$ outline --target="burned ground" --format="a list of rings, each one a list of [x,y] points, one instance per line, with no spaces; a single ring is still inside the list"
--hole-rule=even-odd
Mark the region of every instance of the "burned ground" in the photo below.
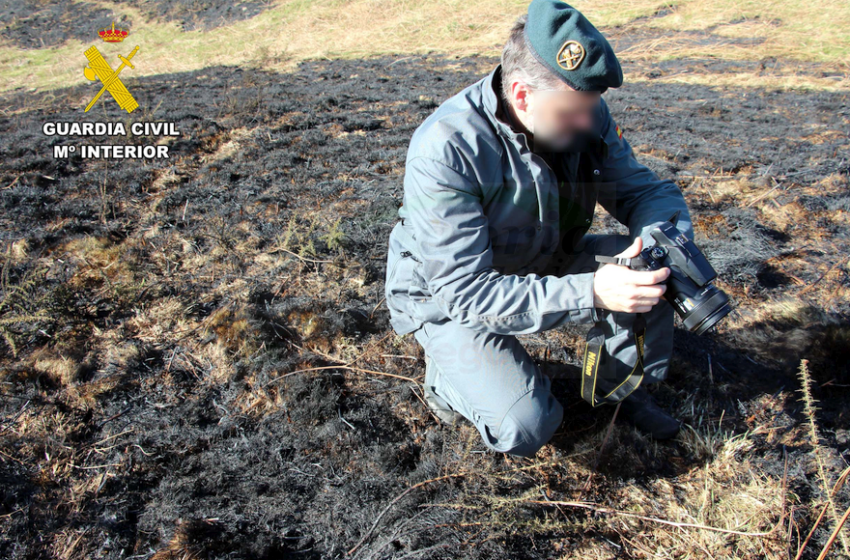
[[[72,10],[68,10],[66,0],[24,0],[15,2],[3,2],[0,6],[0,36],[20,48],[35,49],[60,45],[70,39],[90,39],[93,30],[111,26],[110,10],[91,4],[83,4]],[[125,25],[129,22],[118,19],[116,25]]]
[[[672,373],[654,394],[691,426],[675,442],[656,444],[620,423],[599,455],[612,409],[591,410],[562,378],[553,384],[567,412],[561,429],[535,460],[517,461],[487,451],[472,425],[439,426],[419,398],[424,356],[414,339],[393,334],[382,299],[387,237],[401,202],[405,152],[413,129],[442,101],[492,70],[495,58],[396,57],[305,62],[291,75],[230,66],[125,81],[142,105],[130,120],[175,121],[182,135],[168,140],[172,157],[164,162],[60,160],[51,157],[54,143],[128,143],[128,138],[60,138],[41,135],[44,121],[74,121],[93,93],[90,84],[45,93],[6,95],[0,125],[0,229],[3,241],[0,385],[0,557],[18,559],[61,558],[549,558],[559,554],[646,556],[647,542],[674,552],[689,544],[680,532],[655,533],[656,523],[531,502],[578,499],[662,518],[687,509],[708,479],[717,487],[701,523],[730,524],[732,510],[754,515],[746,531],[768,531],[787,513],[778,538],[713,534],[699,545],[737,557],[780,557],[808,534],[825,496],[822,476],[833,482],[850,460],[848,291],[850,111],[847,94],[638,82],[606,94],[612,112],[643,161],[681,186],[692,210],[699,243],[710,256],[738,310],[713,333],[700,338],[678,329]],[[549,373],[563,344],[575,354],[584,332],[578,327],[521,338]],[[817,401],[815,433],[800,398],[798,369],[806,358]],[[94,120],[127,120],[109,99],[96,104]],[[807,558],[830,537],[826,523],[814,533]],[[737,489],[752,489],[760,503],[736,501]],[[662,67],[713,66],[713,61],[671,62]],[[619,227],[599,212],[595,231]],[[847,505],[850,490],[843,486],[834,501]]]
[[[68,9],[67,0],[22,0],[17,2],[3,2],[0,6],[0,36],[12,44],[25,49],[37,49],[61,45],[71,39],[90,40],[94,30],[110,27],[113,22],[123,29],[132,30],[133,19],[122,14],[115,18],[115,12],[96,2],[78,2],[74,9]],[[211,29],[256,16],[271,4],[266,0],[252,0],[224,3],[220,2],[189,0],[128,0],[128,4],[138,9],[145,18],[154,21],[171,21],[179,24],[184,31]]]
[[[256,16],[273,3],[268,0],[239,0],[232,2],[185,0],[128,0],[129,4],[140,9],[147,19],[166,21],[173,21],[179,23],[184,31],[200,29],[206,30]]]

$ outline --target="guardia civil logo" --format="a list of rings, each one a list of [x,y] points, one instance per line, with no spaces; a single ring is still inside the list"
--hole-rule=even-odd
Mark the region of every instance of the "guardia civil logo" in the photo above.
[[[119,75],[124,68],[128,66],[132,69],[136,68],[130,61],[137,53],[139,49],[138,45],[126,56],[118,55],[121,63],[115,71],[94,45],[87,49],[84,53],[90,64],[84,68],[84,75],[88,80],[101,82],[101,88],[85,109],[85,113],[89,111],[103,94],[108,91],[111,96],[121,108],[131,113],[139,106],[135,99],[120,79]],[[99,31],[99,35],[106,43],[120,43],[128,35],[128,31],[124,29],[116,29],[113,21],[111,28],[106,28]]]
[[[558,63],[563,69],[571,71],[577,69],[580,64],[584,59],[586,52],[585,48],[577,41],[573,40],[568,40],[563,44],[558,53],[557,58]]]
[[[122,121],[108,122],[83,122],[49,121],[42,124],[42,134],[55,139],[51,142],[54,158],[63,158],[126,160],[131,159],[144,160],[169,158],[169,143],[154,137],[180,136],[175,122],[134,122],[127,125]],[[121,64],[113,69],[106,57],[94,44],[83,52],[89,64],[83,67],[84,77],[99,85],[99,89],[83,111],[87,114],[102,97],[107,106],[100,105],[107,111],[116,107],[111,102],[117,103],[119,109],[132,114],[140,105],[123,82],[121,74],[126,68],[136,69],[132,61],[139,51],[138,45],[125,56],[117,54]],[[113,21],[111,27],[101,29],[97,34],[107,44],[121,43],[129,34],[128,30],[117,27]],[[71,141],[72,137],[82,137],[82,142]],[[116,141],[102,138],[106,136],[116,137]],[[138,144],[136,138],[144,138]],[[120,142],[127,137],[128,143]]]

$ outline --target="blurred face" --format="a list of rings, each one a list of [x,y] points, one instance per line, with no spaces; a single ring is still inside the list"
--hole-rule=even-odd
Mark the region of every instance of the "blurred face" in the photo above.
[[[578,134],[592,130],[594,122],[594,115],[601,98],[600,92],[583,92],[570,89],[565,85],[563,90],[531,90],[524,82],[516,81],[513,86],[515,102],[514,107],[524,125],[533,136],[535,145],[549,151],[561,151],[568,148]]]

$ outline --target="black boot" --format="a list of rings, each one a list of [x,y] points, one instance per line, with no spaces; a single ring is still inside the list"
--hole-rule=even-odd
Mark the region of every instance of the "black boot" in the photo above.
[[[672,438],[677,434],[680,428],[680,423],[658,405],[644,386],[640,386],[622,400],[618,415],[654,439],[659,440]],[[613,383],[603,378],[597,378],[597,392],[607,393],[615,387]]]
[[[642,431],[657,440],[668,439],[674,437],[680,429],[680,422],[658,406],[652,397],[643,386],[640,386],[621,402],[620,410],[618,414]],[[616,385],[600,376],[597,380],[597,393],[608,394]],[[565,346],[562,350],[564,364],[570,363],[570,352]],[[580,387],[581,372],[579,368],[575,382],[576,388]],[[576,366],[564,366],[574,369]]]
[[[628,396],[622,400],[619,413],[628,421],[642,431],[658,441],[674,437],[680,429],[680,423],[658,405],[646,389],[639,387]]]

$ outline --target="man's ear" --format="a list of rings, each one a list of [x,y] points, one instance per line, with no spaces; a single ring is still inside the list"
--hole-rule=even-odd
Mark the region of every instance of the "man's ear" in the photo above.
[[[529,98],[530,91],[527,85],[520,81],[514,81],[511,88],[514,101],[514,105],[516,109],[526,112],[529,108]]]

